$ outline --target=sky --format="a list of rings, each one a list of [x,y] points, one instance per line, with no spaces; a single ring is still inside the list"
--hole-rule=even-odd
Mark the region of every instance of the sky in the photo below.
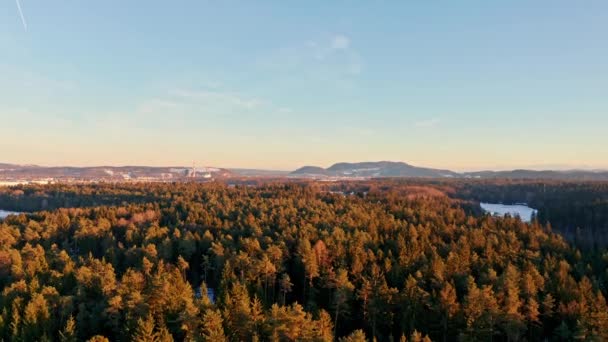
[[[200,165],[291,170],[303,165],[327,166],[339,161],[403,161],[416,165],[462,170],[528,168],[608,168],[608,1],[601,1],[318,1],[247,1],[1,0],[0,5],[0,162],[48,165],[191,165],[193,161]]]

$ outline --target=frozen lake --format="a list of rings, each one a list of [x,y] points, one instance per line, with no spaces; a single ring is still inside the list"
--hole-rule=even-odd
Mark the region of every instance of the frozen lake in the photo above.
[[[9,211],[0,210],[0,219],[3,219],[9,215],[15,214],[19,214],[19,212],[15,212]]]
[[[516,216],[520,217],[522,221],[526,222],[530,222],[532,220],[532,216],[538,213],[536,209],[531,208],[524,204],[506,205],[502,204],[480,203],[481,208],[486,212],[496,216],[504,216],[508,214],[514,217]]]

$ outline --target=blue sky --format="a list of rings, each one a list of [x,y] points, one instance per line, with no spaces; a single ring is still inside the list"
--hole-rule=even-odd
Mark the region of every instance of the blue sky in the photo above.
[[[398,160],[420,165],[464,170],[488,168],[543,167],[577,167],[608,168],[608,1],[303,1],[66,1],[20,0],[27,27],[21,20],[16,1],[0,1],[0,161],[52,165],[190,165],[193,160],[199,165],[288,169],[310,164],[326,166],[338,161]]]

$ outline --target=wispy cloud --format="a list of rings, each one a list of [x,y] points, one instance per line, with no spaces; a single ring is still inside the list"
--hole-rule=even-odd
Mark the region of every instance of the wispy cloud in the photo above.
[[[207,88],[201,89],[196,89],[176,87],[156,96],[147,99],[137,104],[127,116],[131,118],[165,120],[168,116],[172,118],[181,117],[191,117],[195,113],[197,117],[218,118],[222,117],[229,118],[284,118],[290,116],[295,112],[293,108],[276,104],[270,100],[238,92],[219,89],[208,90]]]
[[[414,123],[414,126],[420,128],[430,127],[434,127],[438,126],[441,122],[442,121],[438,118],[433,118],[429,119],[418,121]]]
[[[21,7],[20,0],[15,0],[16,2],[17,7],[20,15],[23,26],[25,31],[27,31],[27,23],[26,21]]]
[[[307,75],[316,72],[324,76],[334,74],[334,76],[357,75],[361,73],[363,69],[363,64],[362,59],[359,54],[354,48],[350,37],[344,34],[335,34],[333,35],[288,46],[278,49],[262,59],[260,64],[266,68],[283,71],[295,72],[299,70],[305,70]]]
[[[228,127],[232,129],[237,121],[240,125],[246,122],[261,122],[265,120],[271,120],[281,122],[293,115],[294,110],[288,107],[276,105],[270,100],[235,90],[228,90],[218,85],[216,89],[211,89],[206,85],[195,88],[176,86],[142,99],[132,106],[120,108],[96,114],[97,119],[90,118],[91,123],[110,131],[116,136],[130,131],[134,131],[141,135],[146,136],[167,129],[179,130],[190,133],[196,127],[218,132]],[[192,139],[185,137],[178,137],[178,139]]]
[[[197,101],[199,104],[216,105],[238,108],[245,109],[251,109],[258,108],[265,104],[265,101],[254,97],[246,97],[236,93],[219,91],[178,89],[171,91],[171,93],[181,99],[188,99]]]
[[[331,43],[331,47],[332,49],[337,50],[348,49],[350,46],[350,39],[343,35],[339,34],[334,36]]]

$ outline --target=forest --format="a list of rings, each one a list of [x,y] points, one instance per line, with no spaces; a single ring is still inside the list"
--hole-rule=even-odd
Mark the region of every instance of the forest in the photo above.
[[[608,247],[608,182],[539,181],[506,180],[500,181],[489,181],[467,182],[460,184],[458,196],[470,200],[509,204],[520,203],[526,203],[539,210],[537,219],[544,224],[550,224],[553,229],[580,248],[601,250]]]
[[[511,341],[608,341],[608,251],[603,243],[608,229],[608,182],[428,180],[379,179],[367,181],[331,182],[273,180],[260,181],[193,183],[150,183],[25,185],[0,188],[0,209],[27,212],[0,221],[0,341]],[[481,212],[478,201],[525,202],[540,210],[537,218],[528,224],[514,217],[492,217]]]

